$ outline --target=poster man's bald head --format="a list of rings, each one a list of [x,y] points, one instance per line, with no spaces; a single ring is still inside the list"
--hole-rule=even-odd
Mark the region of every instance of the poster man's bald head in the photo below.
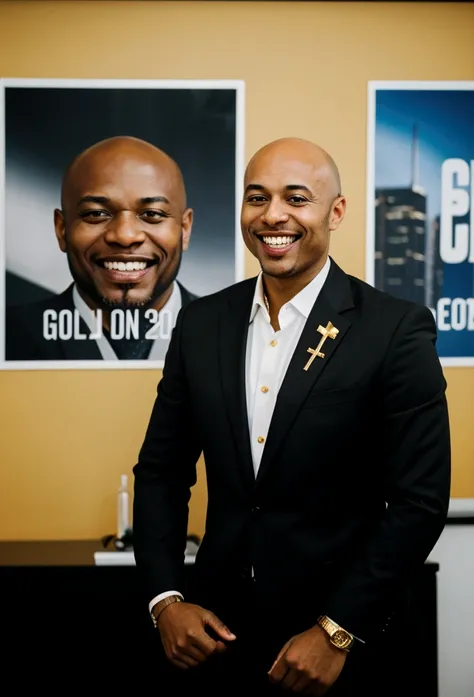
[[[177,163],[165,152],[149,142],[130,136],[118,136],[103,140],[92,145],[75,157],[68,167],[63,177],[61,196],[61,204],[64,212],[67,207],[69,197],[82,182],[97,166],[105,168],[109,162],[115,167],[119,167],[125,163],[140,160],[159,169],[163,176],[167,176],[170,182],[175,188],[176,201],[180,203],[183,210],[186,206],[186,192],[182,173]]]

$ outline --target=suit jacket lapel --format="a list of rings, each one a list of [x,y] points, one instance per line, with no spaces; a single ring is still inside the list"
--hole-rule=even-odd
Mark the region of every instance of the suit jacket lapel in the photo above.
[[[70,338],[70,340],[60,340],[65,360],[83,361],[86,360],[102,360],[102,356],[95,340],[83,340]],[[90,331],[84,321],[80,317],[79,326],[81,332],[87,335]]]
[[[253,487],[255,483],[255,478],[252,460],[250,441],[246,395],[246,348],[252,300],[254,295],[256,278],[243,282],[240,286],[240,293],[229,295],[229,299],[221,314],[219,328],[219,349],[220,371],[224,393],[225,402],[238,455],[243,483],[246,488]]]
[[[341,313],[354,307],[348,278],[332,260],[332,266],[329,276],[314,305],[306,322],[301,336],[290,362],[279,392],[255,483],[259,485],[269,469],[270,464],[309,393],[335,354],[351,324]],[[327,338],[320,350],[325,357],[315,357],[307,371],[303,369],[312,355],[307,348],[315,349],[323,336],[317,330],[319,326],[326,327],[330,321],[338,331],[336,339]]]

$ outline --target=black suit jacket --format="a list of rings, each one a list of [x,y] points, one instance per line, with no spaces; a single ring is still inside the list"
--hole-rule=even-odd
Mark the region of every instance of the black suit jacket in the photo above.
[[[66,290],[61,293],[33,303],[8,307],[6,311],[5,328],[5,356],[7,361],[84,360],[102,360],[102,356],[95,340],[84,340],[72,338],[68,340],[49,340],[44,338],[43,331],[43,313],[47,310],[53,310],[59,312],[66,309],[71,311],[75,309],[73,298],[73,283]],[[179,283],[183,308],[197,297],[191,293]],[[84,321],[80,317],[79,326],[82,333],[88,334],[89,330]]]
[[[436,328],[431,311],[381,292],[342,271],[333,261],[329,276],[311,312],[280,389],[256,480],[253,473],[245,399],[245,349],[255,278],[194,302],[179,314],[143,446],[135,467],[134,540],[136,563],[143,573],[149,599],[166,590],[184,591],[183,562],[189,489],[196,481],[195,463],[203,450],[206,466],[208,497],[206,531],[194,566],[192,596],[218,611],[231,603],[235,581],[253,565],[262,603],[291,624],[292,615],[302,611],[301,623],[311,626],[322,612],[364,640],[380,632],[410,574],[423,564],[444,527],[450,495],[450,440],[444,378],[435,348]],[[336,339],[325,341],[323,358],[316,358],[307,372],[303,368],[320,338],[317,328],[330,322],[340,331]]]

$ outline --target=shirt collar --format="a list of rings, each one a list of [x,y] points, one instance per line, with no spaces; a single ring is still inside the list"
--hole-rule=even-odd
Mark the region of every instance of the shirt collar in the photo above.
[[[251,323],[260,307],[266,312],[266,307],[264,298],[262,272],[260,272],[258,276],[254,293],[249,321]]]
[[[292,306],[296,309],[307,319],[316,300],[328,276],[331,262],[329,256],[323,267],[313,280],[288,302],[287,304]],[[265,303],[263,289],[263,281],[262,272],[260,272],[257,278],[251,310],[249,322],[250,324],[253,320],[260,307],[267,313]]]

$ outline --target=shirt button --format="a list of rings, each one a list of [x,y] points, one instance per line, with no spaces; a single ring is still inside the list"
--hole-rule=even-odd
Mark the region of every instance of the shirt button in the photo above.
[[[270,389],[266,386],[262,386],[261,388],[261,392],[263,393],[267,393],[269,390]]]
[[[259,436],[257,439],[258,443],[262,444],[263,442],[264,444],[265,438],[263,436]]]
[[[274,347],[277,345],[277,341],[276,340],[272,340],[270,343],[271,346]]]

